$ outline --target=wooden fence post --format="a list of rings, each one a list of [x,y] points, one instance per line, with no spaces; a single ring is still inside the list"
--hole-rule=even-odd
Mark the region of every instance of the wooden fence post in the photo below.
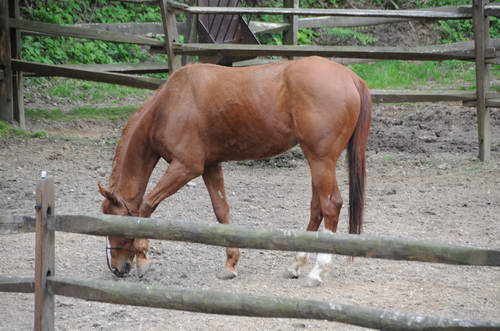
[[[48,230],[48,217],[54,214],[54,184],[52,178],[43,179],[38,183],[36,195],[36,239],[35,272],[35,308],[34,331],[47,331],[54,330],[54,295],[49,290],[47,286],[47,277],[54,276],[55,272],[55,250],[54,231]]]
[[[283,32],[283,44],[288,45],[298,45],[298,15],[285,15],[285,20],[289,25],[288,29]],[[299,8],[299,0],[284,0],[284,8]],[[293,59],[293,57],[289,57],[289,59]]]
[[[21,128],[25,128],[24,100],[24,87],[23,78],[24,74],[20,71],[15,71],[12,77],[13,97],[13,119],[18,122]],[[11,51],[11,58],[21,59],[21,32],[17,29],[11,29],[10,33]],[[20,13],[19,0],[9,0],[9,17],[19,19],[20,17]]]
[[[474,30],[475,52],[476,74],[477,115],[478,134],[479,142],[479,157],[481,161],[488,161],[491,157],[491,139],[490,116],[490,112],[486,105],[486,98],[489,87],[489,66],[486,62],[485,56],[489,41],[489,20],[485,15],[484,8],[489,0],[473,0],[473,22]]]
[[[169,66],[169,75],[173,74],[173,72],[182,66],[182,60],[181,56],[175,54],[173,48],[173,43],[179,42],[179,37],[177,28],[177,24],[174,11],[169,5],[167,0],[159,0],[159,2],[162,19],[165,36],[165,40]]]
[[[11,123],[14,121],[13,108],[12,71],[11,58],[11,47],[9,23],[9,2],[1,0],[0,3],[0,120],[6,121]]]

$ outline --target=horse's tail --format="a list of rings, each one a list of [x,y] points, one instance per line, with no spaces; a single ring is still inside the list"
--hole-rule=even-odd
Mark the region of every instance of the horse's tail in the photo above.
[[[357,123],[354,132],[349,141],[347,151],[347,159],[349,171],[349,233],[356,234],[360,234],[362,229],[365,194],[366,161],[365,154],[372,115],[372,102],[371,95],[365,82],[361,79],[356,77],[355,83],[360,97],[360,111]]]

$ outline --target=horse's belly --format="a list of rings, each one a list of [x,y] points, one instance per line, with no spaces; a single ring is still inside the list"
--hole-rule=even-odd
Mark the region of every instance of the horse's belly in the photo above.
[[[220,161],[239,160],[261,159],[271,157],[284,152],[288,150],[297,144],[296,139],[291,135],[279,135],[275,134],[265,135],[259,135],[248,133],[242,133],[237,136],[227,137],[222,141],[220,147],[213,150],[217,152],[213,156]]]

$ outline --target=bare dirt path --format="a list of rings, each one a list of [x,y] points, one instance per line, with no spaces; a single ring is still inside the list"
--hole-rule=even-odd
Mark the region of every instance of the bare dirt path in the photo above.
[[[485,165],[477,161],[475,110],[453,104],[377,105],[368,154],[368,184],[365,233],[419,239],[427,239],[463,245],[500,249],[500,112],[492,111],[493,160]],[[437,316],[500,321],[500,272],[498,268],[456,266],[409,262],[398,262],[358,258],[352,265],[342,256],[335,257],[335,268],[321,288],[303,288],[301,280],[284,279],[282,275],[294,253],[243,249],[238,278],[228,281],[220,281],[214,276],[225,260],[224,249],[189,243],[152,241],[153,267],[145,278],[115,279],[105,265],[105,238],[56,233],[56,273],[62,276],[123,281],[169,286],[331,301],[384,309],[416,312]],[[63,133],[77,137],[70,139],[0,139],[0,211],[15,214],[33,215],[35,185],[41,171],[46,170],[56,181],[56,213],[98,215],[101,199],[97,192],[96,183],[107,183],[116,140],[124,121],[81,121],[65,123]],[[224,167],[234,223],[259,228],[304,229],[308,218],[310,193],[310,180],[307,166],[298,152],[265,162],[229,163]],[[213,315],[102,304],[61,297],[56,298],[56,325],[58,330],[354,330],[361,328],[322,321],[253,318]],[[162,219],[182,219],[201,222],[215,222],[208,196],[201,180],[197,179],[194,186],[186,187],[161,205],[153,217]],[[34,234],[0,236],[0,275],[29,276],[34,273]],[[0,293],[0,330],[30,330],[33,323],[33,295]],[[347,204],[347,176],[342,162],[338,170],[343,198]],[[44,122],[29,125],[60,133],[62,125]],[[340,231],[346,232],[346,212],[343,211]],[[154,183],[165,167],[163,163],[153,176]]]

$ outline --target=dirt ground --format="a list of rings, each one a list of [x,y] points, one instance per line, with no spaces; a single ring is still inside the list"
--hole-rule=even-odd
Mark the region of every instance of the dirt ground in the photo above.
[[[368,180],[365,230],[367,234],[430,240],[469,246],[500,249],[500,113],[493,109],[491,122],[493,143],[492,162],[479,163],[474,109],[442,103],[432,104],[376,105],[368,152]],[[143,279],[132,277],[117,280],[106,268],[104,238],[62,233],[56,233],[56,274],[61,276],[110,280],[261,295],[271,295],[327,301],[454,318],[500,321],[500,269],[488,267],[471,267],[358,258],[351,264],[343,256],[336,256],[334,270],[320,288],[304,288],[302,279],[284,279],[283,274],[295,253],[243,249],[238,278],[223,281],[214,277],[226,258],[223,248],[180,242],[152,241],[153,267]],[[0,209],[3,214],[34,215],[35,185],[43,169],[56,181],[56,213],[98,215],[102,199],[97,192],[97,183],[107,183],[116,141],[124,121],[79,120],[65,123],[33,122],[30,127],[63,134],[70,138],[0,139]],[[304,229],[308,220],[310,192],[310,179],[308,169],[298,150],[268,161],[231,163],[225,164],[225,178],[235,224],[258,228]],[[235,317],[95,303],[64,297],[56,297],[56,326],[58,330],[355,330],[362,328],[324,321]],[[176,219],[210,223],[215,221],[208,195],[201,180],[197,179],[193,183],[162,203],[153,216],[159,219]],[[34,234],[0,236],[0,274],[7,276],[32,276],[34,272]],[[0,330],[30,330],[33,324],[33,295],[0,293]],[[339,182],[347,205],[347,178],[343,161],[338,166]],[[340,232],[347,232],[345,207],[341,216]],[[154,183],[166,167],[162,163],[152,176]]]

